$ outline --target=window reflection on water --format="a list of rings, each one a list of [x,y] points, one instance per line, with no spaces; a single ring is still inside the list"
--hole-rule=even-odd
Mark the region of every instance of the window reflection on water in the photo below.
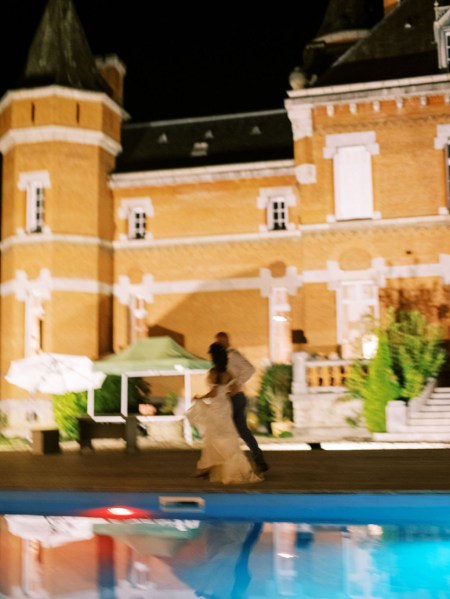
[[[141,598],[188,599],[198,597],[225,599],[257,599],[281,597],[318,598],[440,599],[450,597],[450,529],[427,526],[338,525],[279,522],[273,523],[185,520],[109,520],[97,518],[54,517],[5,515],[0,517],[0,598],[32,598],[69,597],[109,599]]]

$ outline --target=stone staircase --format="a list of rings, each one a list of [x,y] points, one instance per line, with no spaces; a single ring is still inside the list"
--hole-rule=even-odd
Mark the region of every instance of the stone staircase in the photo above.
[[[450,442],[450,387],[436,387],[431,394],[421,406],[419,410],[408,412],[407,420],[405,430],[400,432],[374,433],[374,440],[399,441],[407,441]]]

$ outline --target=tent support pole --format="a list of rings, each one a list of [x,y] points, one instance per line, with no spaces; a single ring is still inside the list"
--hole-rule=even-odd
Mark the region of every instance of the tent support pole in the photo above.
[[[121,414],[124,416],[128,416],[128,377],[126,373],[121,374]]]
[[[185,401],[185,413],[191,405],[192,401],[191,378],[190,372],[186,370],[184,374],[185,392],[184,391]],[[185,415],[183,424],[184,430],[184,437],[186,442],[190,445],[192,444],[192,429],[189,422],[187,417]]]
[[[87,394],[87,411],[88,415],[92,418],[94,418],[95,413],[94,396],[94,389],[88,389]]]

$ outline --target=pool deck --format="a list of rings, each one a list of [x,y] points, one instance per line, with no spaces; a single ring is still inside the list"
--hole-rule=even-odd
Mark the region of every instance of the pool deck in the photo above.
[[[0,491],[54,491],[99,491],[191,493],[211,492],[246,493],[335,493],[450,492],[450,446],[445,448],[332,450],[264,449],[270,468],[263,482],[258,484],[225,486],[192,476],[200,449],[142,447],[136,453],[126,453],[122,447],[97,448],[94,452],[82,453],[73,448],[65,449],[59,454],[36,455],[28,451],[0,451]]]

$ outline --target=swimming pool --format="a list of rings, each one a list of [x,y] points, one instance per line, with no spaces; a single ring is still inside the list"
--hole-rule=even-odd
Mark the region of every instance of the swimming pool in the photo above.
[[[281,494],[253,492],[243,493],[203,493],[199,494],[183,493],[147,493],[44,491],[0,491],[0,513],[46,515],[76,515],[97,514],[111,506],[126,506],[140,515],[156,518],[161,517],[182,518],[188,515],[200,519],[234,519],[272,521],[291,519],[306,522],[335,522],[399,524],[419,523],[433,525],[450,525],[450,493],[285,493]]]
[[[450,597],[450,494],[371,494],[289,495],[239,494],[171,495],[79,493],[25,493],[1,492],[0,498],[0,597],[64,597],[112,599],[137,598],[191,599],[202,597],[221,599],[273,599],[279,597],[319,598],[442,599]]]
[[[450,598],[450,494],[319,494],[207,493],[199,495],[184,494],[35,492],[31,494],[11,491],[0,495],[0,546],[0,597],[66,597],[112,599],[138,598],[191,599],[198,597],[221,599],[273,599],[279,597],[338,599],[439,599]]]

